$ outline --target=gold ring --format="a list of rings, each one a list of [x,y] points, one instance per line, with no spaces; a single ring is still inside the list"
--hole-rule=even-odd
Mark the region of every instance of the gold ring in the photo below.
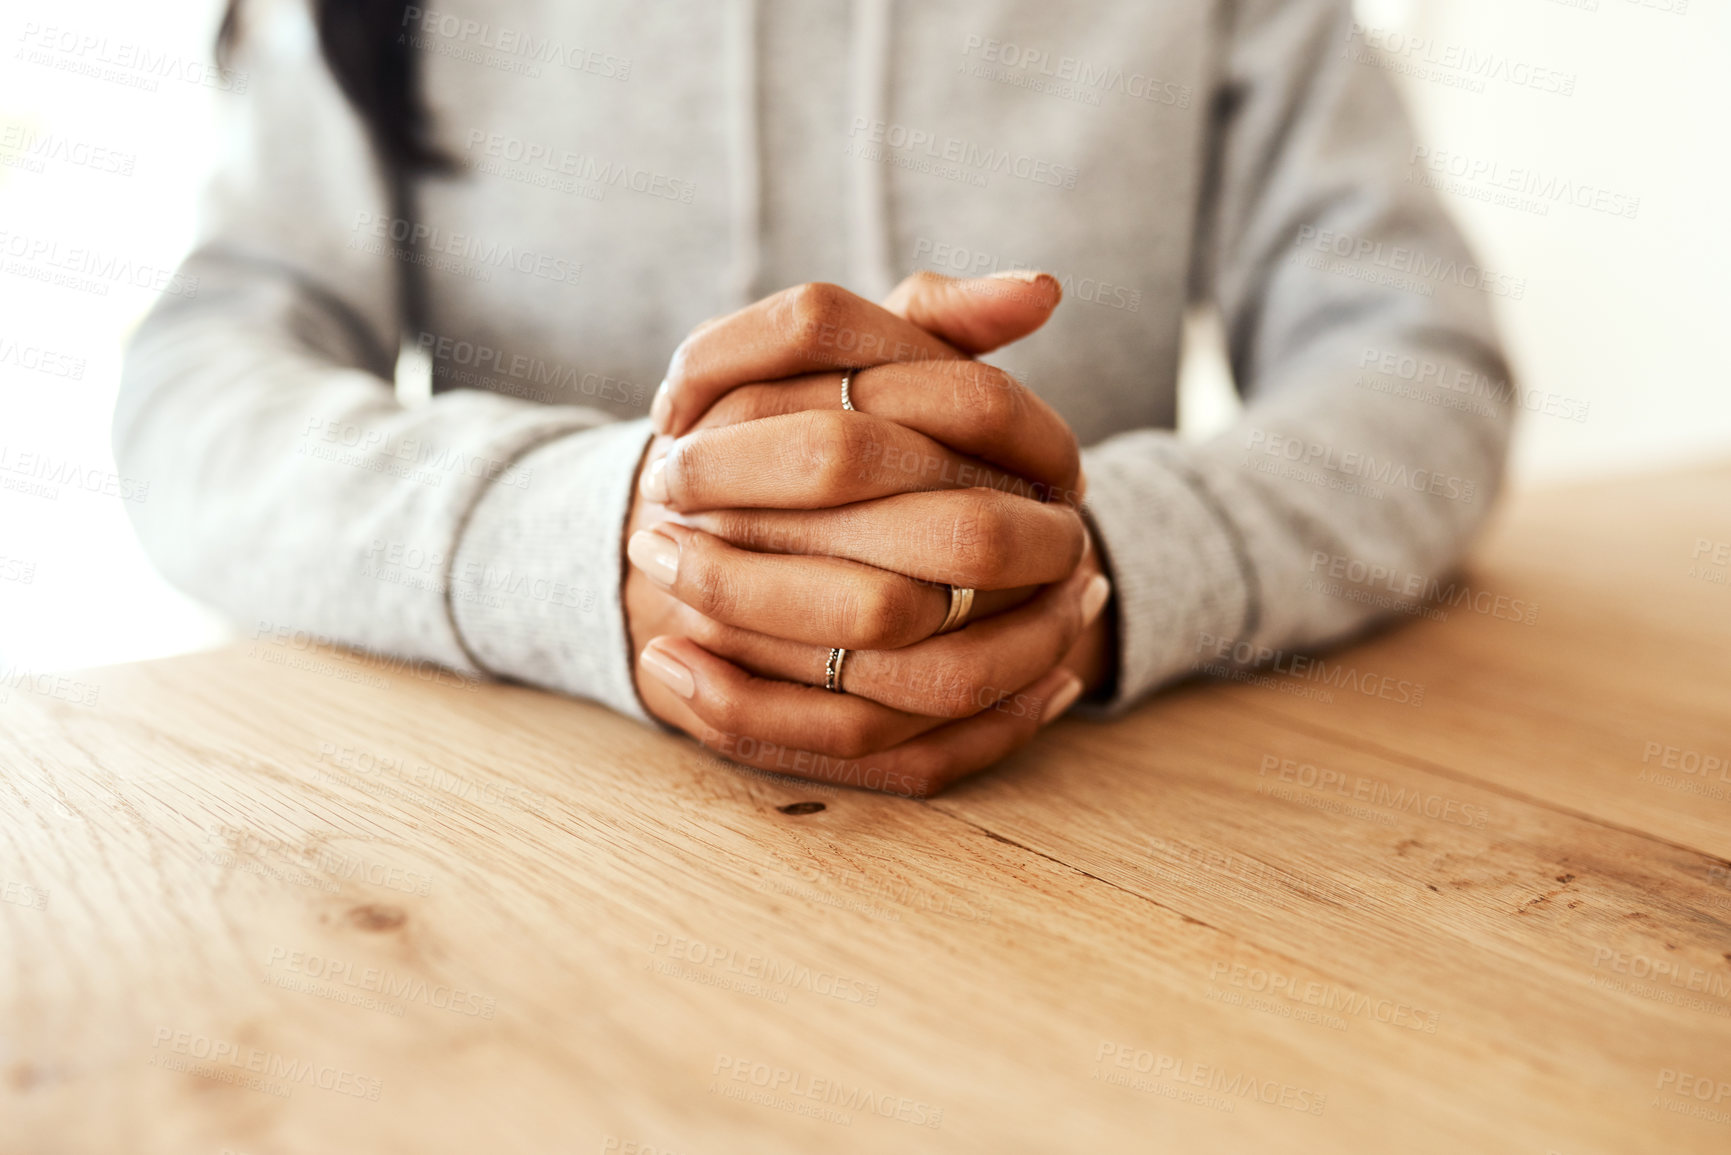
[[[950,585],[949,589],[950,601],[947,615],[936,634],[944,634],[964,627],[971,612],[976,591],[971,588]]]
[[[840,685],[843,664],[848,653],[846,648],[831,648],[826,664],[825,677],[825,687],[829,692],[840,693],[845,692]]]
[[[851,401],[850,390],[852,379],[856,371],[851,369],[844,372],[841,382],[841,390],[842,408],[847,411],[857,411]]]

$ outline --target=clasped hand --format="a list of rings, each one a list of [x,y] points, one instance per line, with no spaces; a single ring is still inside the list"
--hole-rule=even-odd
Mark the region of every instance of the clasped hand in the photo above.
[[[628,525],[625,601],[640,695],[649,711],[734,761],[787,774],[924,797],[1014,751],[1105,676],[1112,647],[1103,614],[1110,592],[1079,511],[1082,484],[1076,438],[1054,411],[1007,373],[970,358],[1039,328],[1058,302],[1057,281],[1039,274],[957,281],[917,273],[880,307],[832,285],[800,285],[698,328],[677,350],[653,412],[658,434],[645,456]],[[940,635],[953,584],[978,590],[967,627]],[[823,688],[831,647],[846,648],[839,694]],[[852,412],[842,408],[841,377],[850,369]]]

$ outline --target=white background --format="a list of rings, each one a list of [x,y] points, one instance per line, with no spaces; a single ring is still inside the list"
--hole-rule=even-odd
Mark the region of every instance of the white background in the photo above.
[[[1588,403],[1586,422],[1529,414],[1519,427],[1514,462],[1516,485],[1529,486],[1731,457],[1731,359],[1725,347],[1731,306],[1731,226],[1721,203],[1731,189],[1726,119],[1731,103],[1731,3],[1706,0],[1359,0],[1363,23],[1435,45],[1575,76],[1570,96],[1491,82],[1481,93],[1429,79],[1400,78],[1426,146],[1640,199],[1633,220],[1557,203],[1545,214],[1445,193],[1489,269],[1525,280],[1524,297],[1496,302],[1523,387]],[[18,47],[32,23],[206,61],[218,10],[213,2],[147,3],[106,0],[8,1],[0,15],[0,236],[46,237],[154,268],[171,269],[191,243],[219,92],[168,76],[149,91],[20,60]],[[172,653],[221,641],[224,625],[162,583],[143,558],[118,501],[64,487],[54,499],[0,489],[0,671],[69,669]],[[54,287],[0,269],[0,445],[68,459],[88,470],[112,471],[108,432],[123,339],[154,301],[153,292],[116,283],[105,295]],[[1185,433],[1199,436],[1229,420],[1233,403],[1205,323],[1199,323],[1181,399]],[[132,161],[126,173],[50,160],[40,169],[5,143],[46,133]],[[23,369],[4,355],[9,342],[85,359],[80,378]]]

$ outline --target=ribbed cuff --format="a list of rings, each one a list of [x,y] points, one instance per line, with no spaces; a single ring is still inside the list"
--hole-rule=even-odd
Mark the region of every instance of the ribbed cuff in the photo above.
[[[1146,430],[1120,435],[1086,451],[1083,456],[1088,485],[1086,512],[1095,527],[1104,562],[1113,581],[1119,631],[1117,684],[1113,697],[1088,712],[1106,715],[1120,713],[1159,686],[1192,671],[1207,639],[1237,639],[1250,622],[1255,591],[1244,548],[1218,502],[1182,458],[1182,446],[1168,434]]]
[[[558,437],[520,457],[509,474],[494,483],[474,507],[455,553],[449,584],[452,614],[461,640],[476,662],[492,674],[595,700],[625,715],[648,720],[635,691],[621,590],[621,539],[629,509],[634,473],[651,433],[647,421],[634,419]]]

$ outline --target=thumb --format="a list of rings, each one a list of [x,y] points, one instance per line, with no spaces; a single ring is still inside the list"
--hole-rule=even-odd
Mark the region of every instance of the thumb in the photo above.
[[[1057,279],[1046,273],[1018,270],[977,278],[953,278],[926,271],[917,272],[904,279],[883,303],[883,307],[970,355],[983,354],[1034,332],[1044,324],[1061,300],[1062,290]]]

